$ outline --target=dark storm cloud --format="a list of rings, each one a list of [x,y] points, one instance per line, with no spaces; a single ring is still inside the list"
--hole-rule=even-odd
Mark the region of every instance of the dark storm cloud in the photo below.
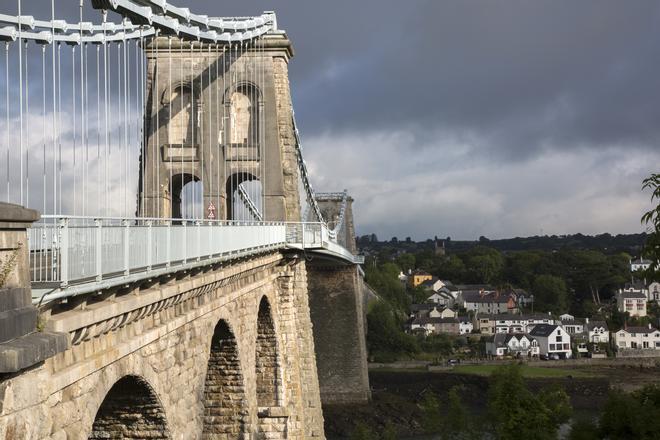
[[[276,9],[281,27],[287,30],[299,54],[291,64],[293,93],[301,124],[308,135],[322,130],[365,131],[396,125],[409,127],[422,139],[436,129],[476,133],[486,141],[480,148],[492,158],[518,159],[549,145],[553,148],[603,148],[624,142],[640,148],[653,148],[660,139],[660,30],[660,4],[654,1],[623,2],[616,0],[571,1],[567,0],[525,1],[519,0],[495,1],[382,0],[325,2],[304,0],[274,1],[252,0],[239,2],[194,0],[173,2],[213,16],[252,15],[268,9]],[[56,0],[59,16],[78,17],[77,0]],[[49,0],[26,2],[27,12],[42,16],[49,8]],[[85,2],[85,15],[89,18],[100,15]]]

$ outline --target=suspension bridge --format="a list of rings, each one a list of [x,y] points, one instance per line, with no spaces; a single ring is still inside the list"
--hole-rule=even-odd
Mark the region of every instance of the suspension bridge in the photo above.
[[[50,0],[48,18],[26,15],[20,0],[13,14],[0,12],[0,69],[1,142],[0,199],[0,432],[6,438],[324,438],[321,404],[368,400],[361,258],[355,250],[352,199],[347,192],[318,193],[312,188],[289,91],[288,64],[295,52],[272,11],[253,17],[209,17],[161,0]],[[59,3],[78,6],[77,23],[57,16]]]

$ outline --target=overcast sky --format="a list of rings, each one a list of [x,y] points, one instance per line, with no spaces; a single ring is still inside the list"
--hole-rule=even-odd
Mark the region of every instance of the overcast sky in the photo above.
[[[660,172],[660,2],[607,0],[488,1],[452,0],[342,0],[324,1],[302,0],[179,0],[174,3],[208,15],[254,15],[271,8],[277,12],[279,24],[292,38],[297,55],[290,63],[291,86],[307,162],[317,191],[349,190],[355,199],[354,210],[358,234],[375,232],[382,240],[394,236],[421,239],[434,235],[470,239],[483,235],[490,238],[564,233],[626,233],[644,230],[638,218],[650,206],[648,194],[640,193],[641,180],[652,172]],[[76,11],[77,0],[56,0],[62,15]],[[23,2],[49,5],[49,1]]]

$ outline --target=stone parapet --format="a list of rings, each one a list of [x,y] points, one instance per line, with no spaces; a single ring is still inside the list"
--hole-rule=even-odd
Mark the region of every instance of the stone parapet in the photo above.
[[[37,332],[38,310],[31,303],[31,295],[29,265],[29,251],[27,229],[40,217],[37,211],[12,204],[0,203],[0,373],[15,373],[33,366],[66,349],[67,345],[66,335],[47,332]]]

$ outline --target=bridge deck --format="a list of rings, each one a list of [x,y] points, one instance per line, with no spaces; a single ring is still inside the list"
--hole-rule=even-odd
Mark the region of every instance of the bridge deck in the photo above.
[[[324,223],[193,221],[170,219],[129,219],[44,216],[31,230],[29,235],[30,265],[34,302],[42,302],[92,292],[174,272],[275,250],[294,249],[322,254],[350,264],[363,263],[362,257],[355,256],[332,240],[331,232]]]

